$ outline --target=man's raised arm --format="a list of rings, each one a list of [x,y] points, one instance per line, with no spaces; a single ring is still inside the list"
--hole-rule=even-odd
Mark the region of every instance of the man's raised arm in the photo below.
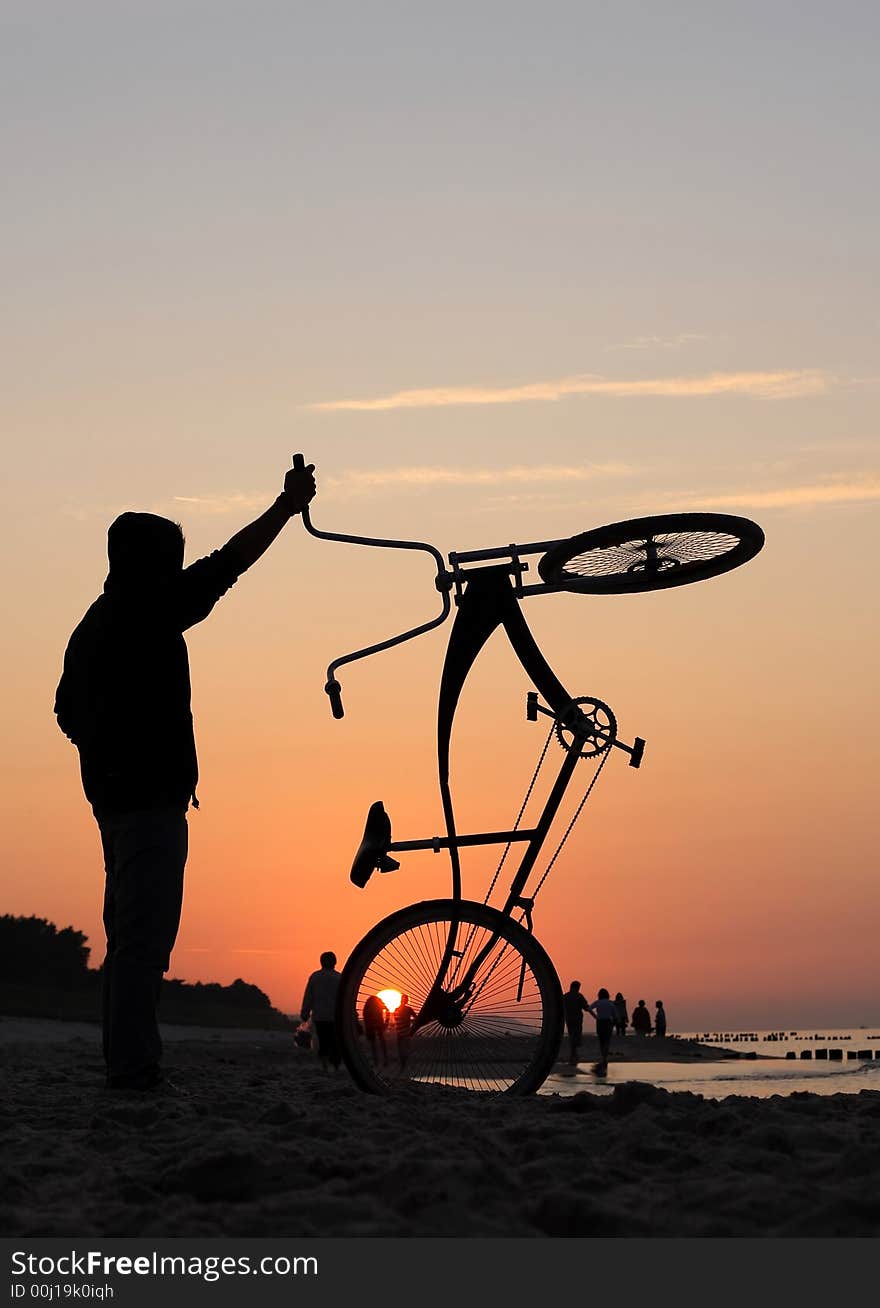
[[[184,631],[207,617],[221,596],[227,592],[241,574],[251,567],[266,551],[292,516],[302,511],[315,495],[314,465],[291,468],[286,474],[283,491],[266,511],[238,532],[219,550],[195,562],[183,571],[175,619],[180,630]]]
[[[310,503],[316,492],[313,464],[300,468],[294,467],[286,473],[283,492],[264,513],[237,533],[227,542],[226,549],[233,553],[241,564],[241,572],[245,571],[262,556],[277,537],[290,518],[301,512]]]

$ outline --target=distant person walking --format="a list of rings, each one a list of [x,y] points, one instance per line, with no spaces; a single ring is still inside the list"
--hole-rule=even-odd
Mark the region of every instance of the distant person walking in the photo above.
[[[617,992],[614,999],[615,1013],[615,1033],[620,1036],[624,1036],[629,1022],[629,1018],[626,1001],[621,992]]]
[[[365,1036],[368,1042],[374,1063],[378,1063],[377,1050],[381,1055],[382,1066],[388,1066],[388,1057],[386,1041],[386,1030],[390,1014],[386,1005],[378,995],[370,995],[365,1002],[362,1013]]]
[[[332,950],[320,954],[320,969],[309,975],[302,1002],[300,1016],[302,1023],[310,1020],[317,1040],[319,1058],[323,1068],[327,1070],[328,1062],[335,1069],[339,1067],[341,1059],[336,1034],[335,1017],[336,1001],[341,974],[335,970],[337,959]]]
[[[103,914],[107,945],[103,969],[103,1047],[109,1089],[152,1090],[162,1085],[161,1046],[156,1005],[180,924],[188,840],[186,813],[190,802],[196,809],[197,760],[193,729],[189,664],[184,632],[207,617],[217,602],[266,551],[291,518],[308,505],[316,492],[312,466],[288,470],[282,492],[268,509],[216,551],[184,568],[184,536],[179,524],[150,513],[124,512],[110,525],[107,538],[109,569],[102,595],[92,604],[68,641],[54,708],[59,726],[79,751],[82,784],[100,829],[106,875]]]
[[[597,1073],[604,1074],[607,1070],[610,1048],[610,1044],[616,1018],[616,1012],[614,1002],[610,999],[608,990],[602,987],[598,992],[597,999],[587,1007],[596,1020],[596,1032],[599,1044],[600,1058],[594,1069]]]
[[[655,1006],[656,1010],[654,1022],[654,1029],[656,1038],[663,1038],[666,1036],[667,1024],[666,1013],[664,1008],[663,1001],[656,1001]]]
[[[641,1036],[649,1034],[652,1028],[651,1017],[644,1000],[640,999],[632,1014],[631,1024],[635,1033]]]
[[[577,1062],[577,1052],[582,1039],[583,1025],[583,1013],[590,1010],[586,1000],[582,994],[580,981],[572,981],[568,990],[563,996],[563,1005],[565,1021],[569,1039],[569,1062],[574,1066]]]
[[[393,1017],[395,1026],[399,1067],[403,1071],[408,1059],[412,1028],[417,1016],[415,1011],[409,1004],[409,998],[408,994],[402,994],[399,1006],[394,1010]]]

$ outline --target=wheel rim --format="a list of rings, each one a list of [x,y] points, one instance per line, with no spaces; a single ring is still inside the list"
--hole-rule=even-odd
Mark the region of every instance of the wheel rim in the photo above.
[[[591,593],[617,593],[669,588],[721,574],[747,561],[761,549],[764,538],[760,528],[749,520],[721,514],[681,514],[634,520],[582,534],[550,550],[539,563],[540,576],[550,584]]]
[[[465,907],[454,944],[461,956],[452,959],[440,1002],[433,1006],[434,1017],[419,1027],[403,1047],[403,1064],[393,1016],[385,1038],[386,1067],[380,1041],[353,1034],[368,998],[384,991],[409,995],[409,1007],[420,1013],[434,983],[447,941],[450,919],[449,911],[393,927],[364,950],[345,986],[349,1053],[346,1061],[365,1088],[386,1091],[405,1083],[492,1094],[533,1090],[538,1062],[544,1062],[554,1023],[552,984],[558,986],[553,969],[540,947],[520,926],[492,910],[484,910],[486,919],[474,922]],[[478,966],[469,994],[456,994],[458,984],[484,949],[489,950]],[[544,1067],[536,1084],[547,1074]]]

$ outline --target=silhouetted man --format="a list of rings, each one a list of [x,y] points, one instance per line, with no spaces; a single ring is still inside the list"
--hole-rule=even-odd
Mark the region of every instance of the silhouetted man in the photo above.
[[[322,1067],[326,1070],[329,1062],[335,1070],[339,1067],[341,1060],[336,1034],[335,1019],[336,1001],[341,974],[335,970],[337,959],[333,951],[325,951],[320,956],[320,969],[310,974],[303,997],[300,1016],[303,1023],[311,1019],[317,1042]]]
[[[161,1085],[161,1048],[156,1009],[163,972],[167,971],[180,920],[187,845],[186,811],[191,801],[196,808],[197,761],[190,704],[190,677],[184,631],[207,617],[218,600],[271,545],[290,518],[301,511],[316,494],[312,465],[287,472],[282,493],[266,511],[215,552],[183,568],[184,538],[180,525],[150,513],[125,512],[112,523],[108,532],[109,571],[102,595],[93,603],[69,639],[55,703],[58,724],[79,750],[82,784],[101,831],[106,875],[103,916],[108,945],[103,970],[103,1042],[109,1088],[149,1090]]]
[[[665,1038],[666,1034],[667,1024],[666,1012],[662,1001],[655,1001],[655,1006],[656,1010],[654,1024],[655,1038]]]
[[[646,1005],[645,1000],[640,999],[632,1014],[631,1023],[634,1031],[640,1036],[644,1036],[650,1033],[652,1029],[651,1017]]]
[[[583,1027],[583,1013],[589,1010],[587,1002],[581,992],[581,982],[572,980],[569,990],[563,995],[563,1006],[565,1021],[569,1037],[569,1062],[574,1066],[577,1062],[577,1052],[582,1039]]]
[[[399,1005],[394,1011],[393,1018],[396,1030],[397,1047],[399,1066],[401,1070],[405,1068],[408,1058],[412,1029],[417,1017],[415,1010],[409,1005],[409,998],[408,994],[403,994]]]
[[[386,1042],[386,1031],[390,1014],[387,1007],[378,995],[371,995],[366,1000],[362,1010],[363,1024],[366,1038],[370,1048],[373,1062],[378,1064],[377,1052],[381,1054],[382,1064],[388,1066],[388,1056]]]

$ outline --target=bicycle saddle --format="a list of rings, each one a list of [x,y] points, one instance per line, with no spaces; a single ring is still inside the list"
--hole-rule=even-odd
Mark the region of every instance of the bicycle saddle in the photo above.
[[[350,875],[351,882],[360,888],[364,888],[374,871],[389,872],[399,868],[400,864],[386,853],[391,841],[391,824],[390,819],[384,808],[382,801],[376,801],[370,807],[366,821],[363,838],[352,863]]]

